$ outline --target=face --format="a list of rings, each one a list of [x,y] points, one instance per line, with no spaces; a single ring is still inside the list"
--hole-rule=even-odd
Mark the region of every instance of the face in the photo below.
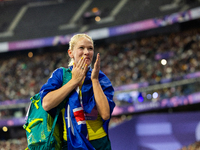
[[[93,57],[94,53],[94,48],[93,44],[89,39],[85,37],[80,37],[82,38],[79,38],[77,42],[74,46],[73,50],[68,50],[69,56],[74,59],[75,64],[77,64],[82,57],[85,58],[86,62],[87,65],[89,66],[92,62]]]

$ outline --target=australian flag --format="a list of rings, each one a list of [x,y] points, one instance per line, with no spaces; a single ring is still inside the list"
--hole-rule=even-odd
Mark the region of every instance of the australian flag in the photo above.
[[[71,150],[95,150],[95,149],[91,144],[89,141],[88,136],[87,128],[86,124],[85,115],[84,113],[91,113],[92,109],[96,106],[96,102],[95,102],[92,84],[91,79],[91,74],[92,70],[90,67],[87,73],[86,77],[82,86],[81,91],[82,95],[80,100],[79,90],[79,86],[76,90],[73,90],[69,96],[68,102],[67,102],[65,110],[65,120],[67,128],[67,135],[68,149]],[[110,108],[110,116],[115,106],[115,104],[113,101],[114,90],[110,81],[100,70],[99,77],[99,81],[102,88],[108,100]],[[110,120],[103,120],[103,126],[106,133],[108,134],[108,124]]]

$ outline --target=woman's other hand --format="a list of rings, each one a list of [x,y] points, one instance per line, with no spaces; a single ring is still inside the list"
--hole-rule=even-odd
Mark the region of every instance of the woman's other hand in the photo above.
[[[94,65],[94,69],[92,70],[91,79],[92,80],[98,80],[99,73],[100,69],[100,55],[98,52],[97,57]]]

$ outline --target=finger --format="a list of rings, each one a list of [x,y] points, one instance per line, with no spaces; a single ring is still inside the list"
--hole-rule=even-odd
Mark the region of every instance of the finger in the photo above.
[[[82,64],[83,58],[83,56],[78,62],[77,66],[79,69]]]
[[[86,73],[88,68],[87,64],[85,64],[84,71],[84,73]]]
[[[84,57],[82,62],[80,62],[80,68],[83,69],[85,68],[85,64],[86,64],[85,58]]]
[[[99,67],[100,65],[100,54],[98,52],[95,64],[95,67]]]
[[[75,62],[73,62],[73,68],[77,67],[76,66]]]
[[[100,54],[98,52],[97,57],[97,63],[100,63]]]

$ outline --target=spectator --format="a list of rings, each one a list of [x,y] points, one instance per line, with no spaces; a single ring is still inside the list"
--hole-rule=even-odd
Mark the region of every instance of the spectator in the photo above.
[[[200,40],[200,29],[196,29],[174,34],[154,36],[146,38],[131,40],[123,42],[106,44],[102,46],[97,45],[95,51],[100,53],[102,57],[102,71],[110,78],[112,83],[115,87],[127,84],[142,82],[148,82],[151,84],[160,84],[162,80],[167,79],[172,81],[182,79],[187,74],[200,71],[200,66],[198,62],[200,55],[200,45],[198,44]],[[13,57],[9,59],[0,59],[0,101],[19,99],[28,99],[36,93],[37,93],[43,84],[45,83],[49,76],[48,75],[56,68],[60,66],[67,67],[67,60],[62,58],[67,56],[66,50],[58,52],[46,53],[44,52],[31,58],[21,56]],[[163,58],[167,59],[167,63],[164,67],[159,61]]]

